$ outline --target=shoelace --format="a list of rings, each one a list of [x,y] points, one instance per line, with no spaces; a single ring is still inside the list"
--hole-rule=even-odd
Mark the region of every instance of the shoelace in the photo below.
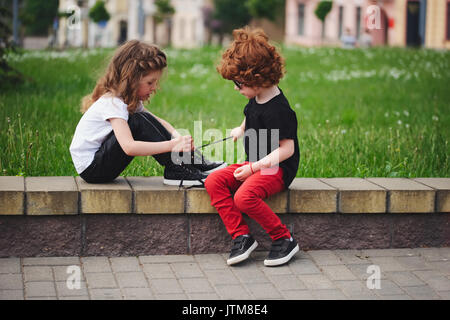
[[[273,251],[277,252],[282,251],[283,248],[285,243],[287,243],[288,242],[284,239],[279,239],[275,241],[274,241],[271,248],[271,251]]]
[[[231,250],[232,252],[237,250],[241,249],[242,245],[243,246],[245,239],[246,238],[244,238],[237,240],[235,239],[233,242],[233,244]]]
[[[204,188],[204,182],[200,179],[196,179],[202,184],[200,185],[192,185],[187,187],[183,186],[184,178],[185,178],[187,173],[193,173],[182,161],[181,163],[181,167],[184,168],[184,173],[180,182],[178,189],[179,190],[182,188],[186,190],[189,189],[197,187],[202,188]]]

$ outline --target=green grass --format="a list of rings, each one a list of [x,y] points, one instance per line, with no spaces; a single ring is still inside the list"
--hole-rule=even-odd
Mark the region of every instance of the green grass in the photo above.
[[[450,51],[379,48],[367,50],[346,50],[334,48],[313,48],[281,47],[286,62],[287,74],[280,84],[298,118],[301,156],[297,177],[450,177],[449,149],[450,131]],[[64,53],[40,52],[26,52],[23,56],[9,58],[14,67],[33,79],[20,87],[0,92],[0,174],[29,176],[76,175],[68,149],[77,123],[81,116],[79,106],[81,98],[92,90],[96,79],[101,73],[113,51],[109,50],[82,51],[72,50]],[[216,128],[225,136],[226,130],[239,125],[242,121],[246,99],[234,90],[232,82],[223,80],[215,70],[222,49],[209,47],[195,50],[167,49],[169,67],[158,92],[147,106],[153,113],[167,120],[177,128],[185,128],[193,134],[195,121],[202,121],[202,130]],[[122,175],[162,175],[162,169],[152,157],[137,157]],[[243,156],[239,145],[234,150],[224,161],[241,161]],[[210,139],[203,137],[204,141],[196,140],[196,146]],[[216,159],[221,153],[212,153]]]

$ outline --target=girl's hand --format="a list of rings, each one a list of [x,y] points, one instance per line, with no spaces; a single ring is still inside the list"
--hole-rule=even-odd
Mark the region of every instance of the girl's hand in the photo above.
[[[180,136],[172,140],[173,142],[173,147],[171,151],[174,152],[189,152],[193,150],[194,149],[193,140],[191,136]]]
[[[241,127],[237,127],[233,129],[232,130],[230,133],[231,136],[233,136],[233,140],[234,142],[238,140],[237,139],[241,137],[244,133]]]
[[[243,181],[247,178],[252,175],[252,171],[249,164],[237,168],[234,172],[234,176],[237,180],[242,181]]]

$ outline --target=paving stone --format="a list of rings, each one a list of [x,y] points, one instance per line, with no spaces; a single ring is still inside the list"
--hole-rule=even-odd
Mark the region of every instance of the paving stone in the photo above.
[[[440,291],[436,293],[443,299],[446,300],[450,300],[450,291]]]
[[[65,297],[73,297],[80,296],[84,297],[88,296],[88,293],[85,281],[81,281],[80,284],[80,288],[76,288],[70,289],[67,285],[66,281],[57,281],[56,284],[56,289],[58,297],[58,298]]]
[[[346,300],[347,298],[342,292],[340,289],[325,289],[321,290],[311,290],[312,295],[318,300]]]
[[[111,257],[110,259],[112,268],[114,272],[124,272],[141,271],[141,267],[140,267],[138,259],[135,257]]]
[[[143,270],[148,279],[160,279],[175,278],[175,275],[172,269],[169,264],[161,264],[157,263],[159,264],[144,264],[143,266]]]
[[[434,261],[429,263],[433,268],[434,270],[438,271],[444,275],[449,276],[450,276],[450,261]]]
[[[215,292],[213,293],[188,293],[188,295],[189,299],[196,300],[219,300],[220,298]]]
[[[126,179],[130,184],[134,192],[134,205],[135,213],[142,214],[163,214],[172,213],[177,214],[184,213],[185,209],[185,194],[184,190],[179,190],[179,188],[175,186],[168,186],[163,184],[163,177],[127,177]]]
[[[85,214],[106,213],[110,214],[117,213],[131,213],[132,201],[132,190],[128,183],[124,177],[119,177],[110,183],[98,184],[90,184],[86,182],[80,177],[76,177],[76,182],[81,195],[81,206],[80,211]]]
[[[89,289],[108,288],[117,288],[117,286],[116,282],[112,273],[86,273],[86,278]]]
[[[74,177],[59,176],[57,177],[28,177],[25,179],[27,215],[50,215],[55,214],[59,215],[64,214],[78,214],[78,189]]]
[[[413,249],[405,248],[396,248],[392,249],[368,249],[362,250],[362,255],[369,258],[374,257],[383,257],[404,256],[414,256],[419,255]]]
[[[438,296],[434,290],[433,290],[428,286],[409,286],[407,287],[403,287],[403,288],[407,293],[411,297],[416,300],[439,300],[441,299],[439,295]]]
[[[20,258],[0,258],[0,274],[5,273],[20,273],[21,269]]]
[[[183,293],[183,291],[180,285],[176,279],[152,279],[151,282],[151,288],[155,294],[159,295],[162,294],[166,294]]]
[[[190,278],[203,277],[204,275],[201,270],[196,263],[172,263],[171,266],[175,273],[178,278]]]
[[[398,285],[402,287],[407,286],[421,286],[426,284],[410,271],[404,271],[402,272],[386,272],[386,276]]]
[[[123,288],[122,290],[124,297],[124,299],[129,300],[149,300],[154,299],[154,297],[150,289],[148,288]]]
[[[362,250],[334,250],[334,254],[345,264],[366,264],[371,261],[369,261],[367,256],[363,254]]]
[[[434,268],[421,257],[415,256],[411,256],[413,257],[395,257],[395,259],[401,263],[405,268],[407,270],[429,270]]]
[[[52,268],[47,266],[24,266],[23,270],[24,276],[24,282],[41,281],[52,281],[54,280]]]
[[[207,279],[203,278],[182,278],[184,279],[179,279],[179,281],[182,287],[186,293],[214,293],[214,289],[211,286]]]
[[[357,280],[356,276],[344,265],[334,265],[330,266],[324,265],[325,266],[321,266],[321,270],[332,280]]]
[[[294,274],[300,275],[301,274],[320,274],[321,272],[314,262],[312,260],[304,259],[296,259],[288,264],[288,266]]]
[[[413,271],[413,273],[426,283],[432,288],[437,291],[450,291],[450,280],[440,273],[433,270],[429,270],[431,271]]]
[[[415,178],[414,180],[430,187],[436,190],[436,212],[450,212],[450,178]]]
[[[335,289],[335,286],[333,282],[322,274],[314,274],[312,275],[306,274],[302,275],[297,276],[305,285],[308,289],[316,290],[321,289]]]
[[[282,297],[279,291],[270,283],[248,283],[244,285],[247,287],[247,288],[256,299],[281,299]]]
[[[208,280],[214,285],[221,284],[238,284],[240,283],[236,276],[235,276],[231,270],[227,269],[208,269],[203,271]]]
[[[251,297],[249,293],[242,285],[238,284],[224,284],[222,285],[215,285],[215,289],[222,299],[231,300],[244,300],[251,299]]]
[[[0,287],[0,300],[24,300],[24,297],[23,290],[2,290]]]
[[[25,291],[27,298],[30,297],[56,297],[55,283],[53,282],[26,282],[25,285]]]
[[[100,288],[96,289],[90,289],[91,299],[94,300],[122,300],[123,298],[122,294],[120,290],[121,289],[107,288]]]
[[[0,290],[11,289],[23,289],[22,275],[20,274],[0,274]]]
[[[187,298],[187,296],[183,293],[171,293],[167,294],[156,294],[155,296],[157,300],[186,300]]]
[[[115,274],[118,283],[120,288],[144,288],[149,286],[143,272],[120,272]]]
[[[287,290],[285,291],[281,291],[282,295],[286,298],[284,299],[293,300],[314,300],[316,299],[314,295],[313,297],[312,290]]]
[[[446,248],[417,248],[413,250],[419,255],[423,257],[428,261],[450,261],[450,257],[449,253],[444,250]]]
[[[376,257],[370,258],[374,265],[376,265],[380,267],[381,273],[387,272],[390,271],[407,271],[407,267],[400,263],[396,258],[391,256],[392,257]]]
[[[308,251],[308,253],[312,258],[316,264],[320,266],[325,265],[341,265],[344,263],[330,250],[310,250],[312,251]]]
[[[319,179],[323,182],[339,190],[338,197],[338,204],[339,202],[338,211],[341,213],[382,213],[386,212],[386,199],[387,191],[384,189],[362,178],[327,178],[325,179]]]
[[[69,268],[74,266],[54,266],[52,267],[53,271],[54,279],[56,281],[67,281],[70,275],[71,276],[75,274],[74,271],[76,269],[71,269]],[[79,275],[80,277],[80,281],[85,281],[85,277],[80,266],[80,271]]]
[[[240,265],[236,265],[232,268],[232,272],[239,278],[242,283],[256,283],[269,282],[269,280],[266,275],[252,264],[242,265],[241,263]]]
[[[194,257],[195,256],[189,255],[151,255],[149,256],[139,256],[139,259],[142,264],[161,263],[166,263],[185,262],[195,262]]]
[[[222,270],[228,268],[226,261],[221,254],[196,254],[198,255],[194,255],[195,260],[196,260],[200,267],[204,270],[217,269]]]
[[[405,294],[401,294],[399,295],[385,295],[381,296],[381,299],[384,300],[411,300],[413,299],[409,296]]]
[[[352,280],[348,281],[335,281],[336,286],[340,288],[343,292],[344,294],[350,298],[365,299],[367,298],[376,299],[376,296],[374,292],[376,289],[371,290],[367,288],[367,286],[365,281],[355,280]]]
[[[82,257],[81,259],[83,266],[83,268],[84,272],[110,272],[112,271],[110,263],[108,257]]]
[[[80,265],[80,259],[77,257],[34,257],[30,258],[23,258],[22,263],[25,266],[59,266]]]
[[[337,189],[334,188],[324,183],[318,179],[312,178],[296,178],[290,186],[289,189],[289,206],[290,212],[297,213],[333,213],[337,211]]]
[[[388,190],[389,205],[388,212],[397,213],[412,213],[410,212],[419,213],[434,212],[435,200],[435,191],[431,188],[417,182],[411,179],[401,178],[369,178],[367,180],[376,184]]]
[[[385,279],[381,279],[380,282],[380,289],[374,289],[375,293],[382,296],[385,295],[401,295],[406,293],[396,284],[393,281]]]
[[[24,215],[25,183],[24,177],[8,176],[0,176],[0,215]]]
[[[303,290],[307,289],[307,288],[304,283],[299,280],[297,276],[293,275],[271,275],[273,276],[269,276],[270,281],[274,284],[277,289],[281,291],[290,290]]]

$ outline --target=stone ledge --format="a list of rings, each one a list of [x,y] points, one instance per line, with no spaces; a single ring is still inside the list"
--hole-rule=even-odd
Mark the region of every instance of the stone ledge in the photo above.
[[[88,184],[79,177],[22,177],[0,176],[0,215],[24,215],[107,214],[217,214],[216,210],[210,204],[209,196],[204,189],[179,190],[175,187],[163,185],[161,177],[119,177],[114,182],[105,184]],[[306,213],[341,213],[345,214],[368,213],[439,213],[450,212],[450,178],[418,178],[414,179],[398,178],[296,178],[289,189],[265,200],[279,214]]]

